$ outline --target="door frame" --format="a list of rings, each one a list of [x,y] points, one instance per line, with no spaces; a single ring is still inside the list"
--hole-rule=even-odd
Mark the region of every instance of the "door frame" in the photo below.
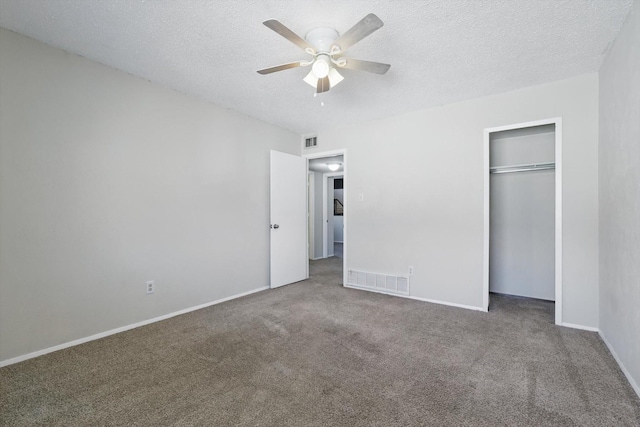
[[[315,223],[314,225],[315,217],[315,174],[309,172],[308,167],[308,159],[307,162],[307,210],[308,228],[307,232],[308,236],[307,240],[308,244],[308,255],[309,259],[315,259],[314,249],[315,243]],[[308,267],[307,269],[307,277],[308,275]]]
[[[555,125],[555,224],[555,324],[562,325],[563,298],[562,287],[562,246],[562,165],[562,117],[553,118],[521,123],[489,128],[485,128],[483,144],[484,156],[484,165],[483,169],[484,179],[484,217],[483,262],[483,302],[482,309],[488,312],[489,304],[489,259],[490,237],[490,133],[553,124]]]
[[[347,262],[348,256],[347,252],[348,226],[348,209],[347,196],[348,194],[347,185],[344,185],[343,190],[343,196],[345,201],[343,209],[343,287],[347,282]],[[346,183],[348,183],[347,177],[348,171],[348,166],[347,148],[327,151],[310,153],[302,156],[307,159],[307,171],[309,160],[319,158],[330,157],[338,155],[343,155],[343,171],[335,173],[338,175],[342,175]],[[323,254],[326,258],[326,208],[325,206],[323,217]],[[326,203],[326,177],[323,176],[323,199]],[[332,173],[327,173],[327,175]]]
[[[327,258],[329,250],[328,243],[328,222],[329,214],[328,185],[328,178],[344,177],[344,172],[342,171],[340,172],[331,172],[323,174],[323,201],[324,205],[323,214],[323,258]],[[343,213],[343,223],[344,221],[344,211]],[[343,242],[343,249],[344,247],[344,240]]]

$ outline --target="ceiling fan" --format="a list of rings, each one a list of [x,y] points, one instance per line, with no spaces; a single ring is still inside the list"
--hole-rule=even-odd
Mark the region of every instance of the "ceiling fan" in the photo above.
[[[370,13],[346,32],[340,36],[336,30],[328,28],[317,28],[309,31],[303,39],[277,20],[267,20],[263,24],[269,28],[303,49],[308,54],[313,57],[308,60],[303,60],[258,70],[260,74],[268,74],[293,68],[311,66],[311,71],[303,80],[315,88],[317,93],[325,92],[342,81],[344,77],[336,70],[340,68],[369,72],[383,75],[391,68],[389,64],[359,60],[342,56],[346,50],[383,26],[383,22],[374,14]]]

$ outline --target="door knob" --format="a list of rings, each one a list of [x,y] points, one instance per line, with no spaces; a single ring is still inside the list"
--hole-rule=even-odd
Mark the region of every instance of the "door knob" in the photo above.
[[[271,227],[271,228],[276,229],[280,228],[279,227],[279,225],[277,224],[273,224]]]

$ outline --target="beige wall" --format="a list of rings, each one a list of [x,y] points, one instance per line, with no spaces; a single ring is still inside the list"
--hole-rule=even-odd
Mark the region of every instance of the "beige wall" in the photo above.
[[[306,152],[316,152],[345,148],[349,149],[348,180],[348,268],[387,274],[406,274],[409,265],[416,268],[411,284],[411,296],[476,307],[482,307],[483,263],[483,129],[556,117],[563,118],[563,267],[564,273],[563,306],[564,322],[595,328],[598,323],[598,75],[590,74],[571,79],[427,110],[423,110],[350,127],[320,131],[318,135],[319,146]],[[364,194],[364,201],[359,201],[359,193]]]
[[[607,56],[600,70],[600,150],[599,155],[600,183],[600,330],[626,372],[636,391],[640,396],[640,70],[640,1],[636,0],[632,11]]]
[[[0,29],[0,361],[183,309],[263,287],[269,284],[269,149],[299,154],[299,135],[176,92]],[[145,280],[156,280],[156,294],[145,296]]]

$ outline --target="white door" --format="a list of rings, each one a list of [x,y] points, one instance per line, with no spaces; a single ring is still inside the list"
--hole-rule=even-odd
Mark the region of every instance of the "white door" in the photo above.
[[[275,151],[271,151],[270,166],[270,217],[271,229],[270,250],[271,288],[277,287],[303,280],[308,278],[307,239],[307,195],[306,191],[307,181],[306,159],[293,155]]]

